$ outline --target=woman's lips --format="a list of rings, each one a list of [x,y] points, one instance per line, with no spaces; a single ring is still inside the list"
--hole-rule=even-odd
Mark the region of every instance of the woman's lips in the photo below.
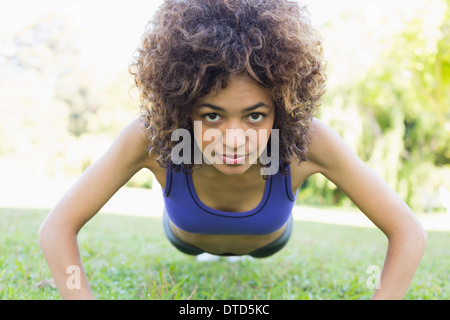
[[[240,164],[244,163],[248,155],[220,155],[222,158],[224,163],[227,164]]]

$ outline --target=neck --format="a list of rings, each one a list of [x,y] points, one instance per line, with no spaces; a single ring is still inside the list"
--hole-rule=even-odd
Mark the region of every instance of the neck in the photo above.
[[[256,164],[251,165],[249,169],[247,169],[243,174],[229,175],[225,174],[220,171],[212,165],[204,164],[197,170],[192,172],[197,172],[204,177],[208,179],[213,179],[217,181],[221,181],[227,184],[235,184],[233,183],[243,184],[249,181],[258,181],[258,179],[264,180],[261,174],[259,159]]]

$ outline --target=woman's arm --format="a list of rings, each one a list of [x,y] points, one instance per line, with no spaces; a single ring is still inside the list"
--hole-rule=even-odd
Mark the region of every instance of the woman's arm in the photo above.
[[[314,119],[312,126],[313,141],[310,148],[310,159],[319,169],[317,170],[340,188],[376,226],[380,228],[387,237],[389,243],[386,257],[379,285],[374,294],[373,299],[402,299],[406,293],[425,250],[427,238],[426,232],[412,211],[405,203],[386,183],[355,155],[355,154],[335,132],[319,120]]]
[[[58,289],[64,299],[90,299],[94,297],[89,287],[85,273],[82,266],[77,241],[77,234],[84,224],[95,215],[120,187],[142,168],[148,165],[149,159],[146,142],[139,127],[139,119],[136,119],[121,132],[107,151],[101,158],[84,172],[77,181],[50,212],[42,224],[39,231],[40,244]]]

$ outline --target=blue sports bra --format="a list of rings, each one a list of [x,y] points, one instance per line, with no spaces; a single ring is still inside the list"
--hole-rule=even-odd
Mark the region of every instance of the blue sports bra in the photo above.
[[[163,194],[165,209],[171,222],[180,229],[192,233],[215,235],[262,235],[274,232],[282,227],[289,220],[299,190],[293,195],[291,188],[291,177],[289,165],[287,166],[288,176],[283,176],[278,169],[277,174],[270,176],[266,183],[263,197],[259,204],[252,210],[244,212],[231,212],[216,210],[205,205],[199,198],[194,187],[191,174],[185,175],[182,170],[174,171],[171,162],[166,172],[166,182]]]

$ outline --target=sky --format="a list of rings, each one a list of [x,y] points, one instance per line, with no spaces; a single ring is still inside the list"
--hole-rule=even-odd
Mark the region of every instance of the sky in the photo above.
[[[66,18],[71,28],[79,30],[85,35],[85,45],[83,49],[84,56],[90,56],[96,67],[105,71],[109,68],[127,68],[134,51],[137,47],[141,36],[147,23],[162,0],[101,1],[95,0],[41,0],[37,1],[29,0],[17,0],[0,3],[0,37],[13,34],[45,15],[52,14],[59,14]],[[105,51],[110,52],[109,56],[103,55]]]
[[[139,0],[117,1],[82,0],[16,0],[0,3],[0,38],[16,33],[42,16],[53,13],[64,16],[73,28],[79,29],[87,34],[86,45],[83,49],[85,56],[90,56],[95,63],[96,67],[105,71],[113,66],[120,68],[127,68],[133,53],[139,44],[140,38],[147,23],[164,0]],[[331,12],[337,1],[317,0],[303,2],[315,4],[310,7],[328,3],[321,8],[327,8],[326,12],[321,9],[321,13]],[[319,24],[326,20],[325,16],[315,15]],[[107,58],[101,53],[106,50],[111,53]]]
[[[2,38],[15,33],[34,22],[40,17],[47,14],[54,13],[64,16],[72,28],[79,30],[84,34],[84,45],[82,49],[83,56],[102,72],[114,71],[120,69],[126,71],[146,25],[163,0],[139,0],[117,1],[83,0],[16,0],[0,3],[0,52]],[[333,19],[351,12],[362,19],[357,23],[348,22],[344,25],[340,25],[334,31],[343,38],[348,38],[348,34],[360,37],[367,42],[374,40],[378,41],[380,37],[388,37],[393,30],[401,28],[401,21],[411,16],[416,9],[427,4],[439,1],[437,0],[299,0],[308,6],[313,24],[320,29],[324,24]],[[374,60],[377,50],[368,48],[364,57],[360,55],[361,59]],[[371,32],[370,38],[362,34],[359,29]],[[350,52],[340,52],[345,56]],[[437,12],[443,8],[436,7]],[[366,49],[370,43],[365,43]],[[108,52],[107,57],[103,52]]]

